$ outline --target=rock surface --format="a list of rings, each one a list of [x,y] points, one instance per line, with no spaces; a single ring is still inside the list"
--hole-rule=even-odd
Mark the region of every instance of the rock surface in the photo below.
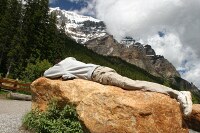
[[[90,49],[99,54],[107,56],[115,56],[120,58],[143,69],[144,69],[150,73],[155,76],[167,78],[174,77],[180,77],[180,75],[176,70],[174,66],[166,59],[162,56],[160,56],[156,55],[155,51],[152,49],[150,45],[143,46],[143,45],[139,43],[135,43],[131,45],[127,45],[118,43],[111,35],[109,35],[102,37],[93,39],[88,41],[85,45]]]
[[[71,80],[67,81],[56,80],[52,80],[44,78],[40,78],[33,82],[31,86],[33,99],[32,104],[33,109],[37,107],[42,110],[45,110],[49,101],[53,98],[58,99],[60,104],[70,103],[75,105],[78,114],[80,119],[88,130],[92,133],[129,133],[144,132],[153,133],[160,132],[187,133],[188,129],[184,125],[184,123],[179,105],[176,100],[162,94],[150,92],[134,91],[127,91],[117,87],[111,86],[107,86],[97,83],[80,79]]]
[[[189,126],[189,128],[193,129],[200,132],[200,104],[194,104],[193,107],[192,113],[190,117],[186,118],[188,126]]]

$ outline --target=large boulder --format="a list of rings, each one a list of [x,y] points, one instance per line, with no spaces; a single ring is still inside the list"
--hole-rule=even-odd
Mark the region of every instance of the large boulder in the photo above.
[[[56,98],[60,104],[64,104],[69,103],[75,105],[78,114],[80,119],[89,132],[94,133],[138,133],[136,132],[145,133],[156,133],[160,132],[167,133],[187,133],[188,130],[182,117],[182,114],[179,105],[175,99],[171,99],[170,97],[166,95],[153,92],[133,91],[129,91],[116,87],[107,85],[103,85],[90,81],[79,79],[70,80],[66,81],[56,80],[52,80],[45,78],[39,78],[31,84],[32,94],[32,107],[33,109],[37,107],[41,110],[46,110],[47,104],[52,98]]]

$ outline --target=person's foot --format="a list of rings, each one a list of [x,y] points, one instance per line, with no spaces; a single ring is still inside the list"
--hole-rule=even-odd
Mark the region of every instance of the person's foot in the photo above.
[[[184,115],[187,116],[191,114],[192,110],[192,106],[191,93],[188,91],[180,91],[180,92],[177,99],[178,99],[178,101],[180,104],[182,108]]]

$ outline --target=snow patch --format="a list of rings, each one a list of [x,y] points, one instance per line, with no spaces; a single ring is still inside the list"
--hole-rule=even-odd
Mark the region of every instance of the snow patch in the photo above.
[[[54,8],[50,8],[50,13],[56,13],[57,21],[58,22],[57,27],[60,28],[64,21],[65,25],[65,27],[64,27],[66,34],[70,36],[72,38],[78,43],[79,43],[83,44],[92,39],[104,36],[106,35],[106,28],[102,21],[99,20],[91,17],[92,16],[86,16],[80,15],[76,13],[70,11],[62,10],[58,7]]]

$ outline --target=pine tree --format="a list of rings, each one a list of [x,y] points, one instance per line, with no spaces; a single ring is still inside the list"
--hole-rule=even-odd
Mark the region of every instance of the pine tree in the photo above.
[[[48,0],[29,0],[27,2],[25,14],[23,22],[23,30],[25,31],[26,35],[25,34],[26,39],[26,43],[27,51],[30,54],[26,56],[28,57],[30,62],[34,62],[35,59],[40,58],[41,60],[47,58],[51,61],[55,60],[55,59],[63,56],[65,47],[64,40],[65,37],[61,37],[66,35],[62,32],[59,33],[59,32],[56,26],[56,15],[54,14],[49,14]]]
[[[52,14],[49,15],[49,22],[47,30],[45,39],[47,40],[45,41],[46,43],[45,45],[46,49],[43,54],[45,57],[49,57],[47,58],[52,61],[53,60],[56,58],[58,45],[58,31],[56,25],[56,15],[52,13]]]
[[[20,26],[21,26],[21,22],[20,21],[22,16],[21,11],[21,7],[22,7],[21,3],[18,2],[18,0],[7,0],[7,5],[4,15],[3,14],[2,19],[0,22],[0,47],[1,45],[0,52],[1,52],[0,59],[0,63],[1,69],[5,72],[6,70],[8,74],[13,60],[13,57],[16,56],[16,54],[12,56],[10,56],[12,51],[14,50],[14,44],[12,44],[13,40],[18,32],[17,32]]]
[[[25,33],[26,41],[27,52],[29,53],[28,58],[33,61],[38,58],[43,58],[43,56],[42,52],[46,50],[45,47],[45,45],[47,45],[46,35],[48,30],[49,20],[48,9],[49,11],[48,4],[48,0],[27,0],[25,15],[24,16],[23,25],[23,29]]]
[[[0,22],[5,13],[7,6],[7,0],[1,0],[0,3]]]

